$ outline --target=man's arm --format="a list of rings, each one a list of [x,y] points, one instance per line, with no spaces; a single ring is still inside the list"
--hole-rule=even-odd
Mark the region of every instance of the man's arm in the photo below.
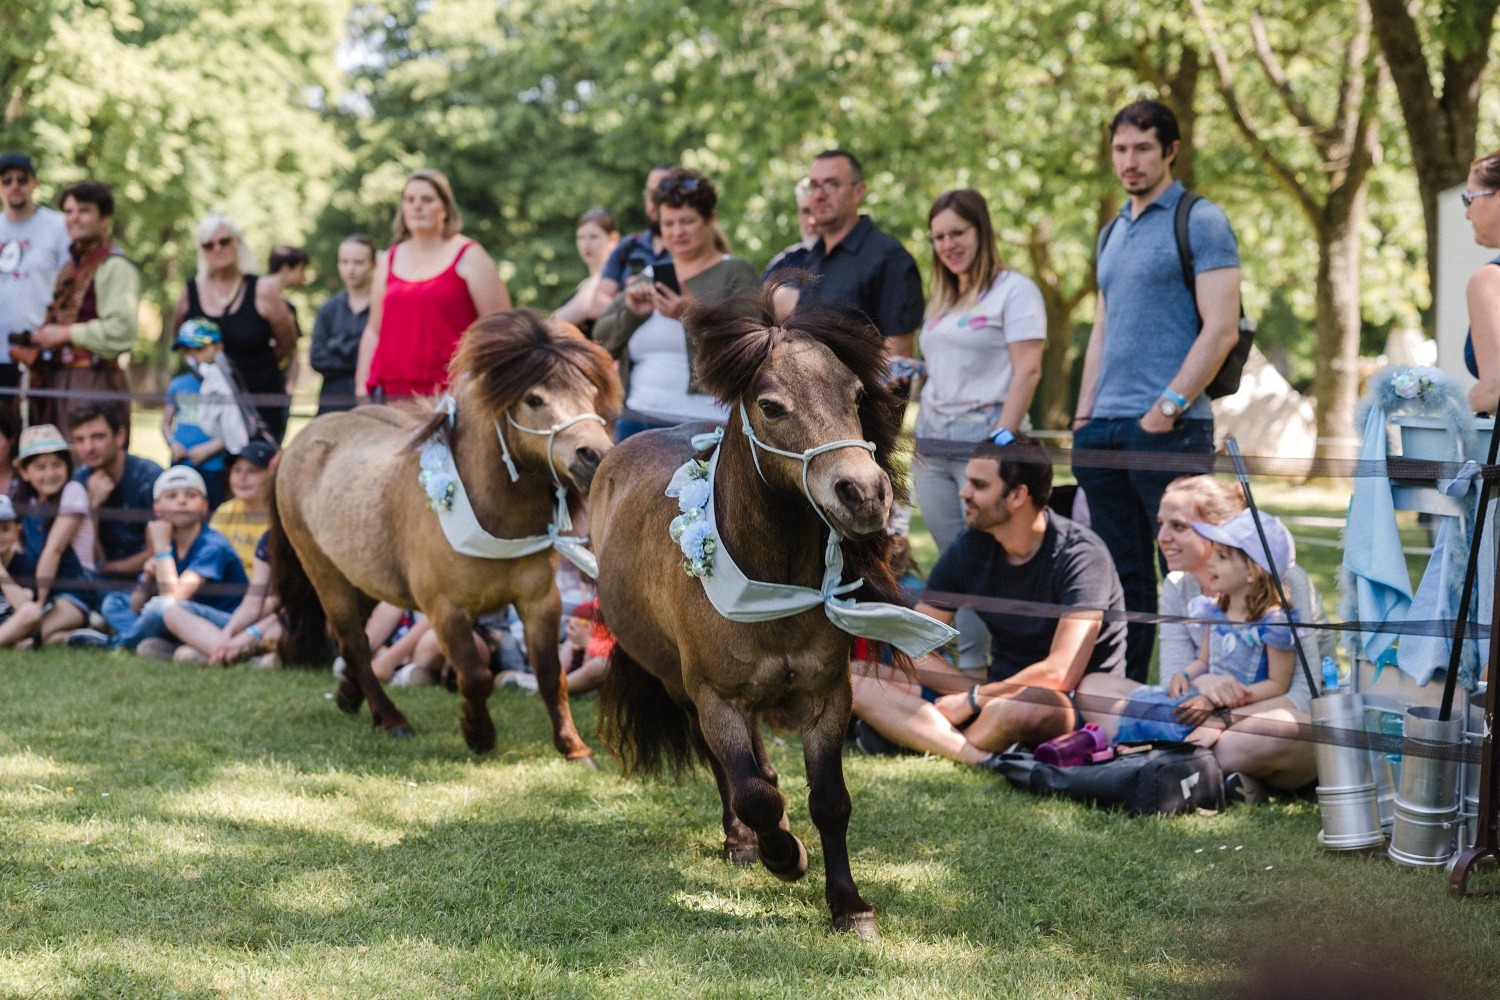
[[[1073,422],[1074,427],[1091,419],[1097,393],[1098,379],[1101,369],[1105,335],[1105,319],[1106,315],[1104,295],[1102,290],[1096,294],[1095,316],[1085,354],[1078,399]]]
[[[1097,642],[1102,626],[1102,616],[1098,611],[1081,611],[1059,620],[1048,654],[1044,659],[1024,668],[1003,681],[981,686],[980,693],[991,696],[1014,693],[1014,686],[1047,688],[1065,693],[1073,691],[1082,677]]]
[[[1221,367],[1238,340],[1240,269],[1232,266],[1202,273],[1196,276],[1196,299],[1203,326],[1178,371],[1167,387],[1191,402],[1201,395]],[[1145,430],[1161,432],[1170,429],[1173,422],[1153,408],[1141,419]]]

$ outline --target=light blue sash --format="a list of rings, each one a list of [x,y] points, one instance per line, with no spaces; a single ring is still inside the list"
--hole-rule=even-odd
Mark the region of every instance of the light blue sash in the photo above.
[[[917,611],[884,602],[858,602],[844,595],[861,587],[863,580],[840,583],[844,564],[840,536],[831,529],[825,549],[825,572],[820,589],[750,580],[735,563],[716,528],[712,491],[720,450],[716,447],[709,463],[710,496],[706,508],[709,526],[719,543],[712,557],[712,572],[700,578],[709,601],[724,618],[744,623],[766,622],[795,615],[821,605],[833,624],[846,633],[893,645],[914,658],[938,649],[959,634],[955,629]],[[723,432],[722,427],[711,435],[694,437],[693,446],[700,449],[719,443]]]

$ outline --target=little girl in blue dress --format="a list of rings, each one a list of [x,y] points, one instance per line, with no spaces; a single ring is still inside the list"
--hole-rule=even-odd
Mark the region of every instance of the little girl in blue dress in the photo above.
[[[1202,656],[1158,685],[1142,687],[1129,697],[1118,740],[1183,740],[1197,727],[1216,723],[1215,713],[1285,695],[1293,672],[1293,636],[1268,570],[1274,565],[1280,575],[1294,562],[1293,542],[1285,526],[1275,516],[1260,515],[1268,546],[1262,542],[1248,509],[1221,525],[1192,522],[1194,531],[1215,544],[1209,562],[1210,587],[1216,596],[1200,596],[1190,601],[1189,612],[1194,618],[1210,619]]]

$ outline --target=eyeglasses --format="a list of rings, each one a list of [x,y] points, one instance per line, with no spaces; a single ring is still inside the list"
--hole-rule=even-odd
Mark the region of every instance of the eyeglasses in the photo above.
[[[927,238],[928,243],[934,247],[959,240],[973,231],[975,227],[970,226],[946,232],[930,234]]]
[[[657,194],[667,195],[675,192],[690,193],[698,189],[700,182],[699,178],[689,177],[680,179],[668,179],[660,182],[655,190]]]
[[[9,187],[17,185],[25,186],[31,179],[30,175],[23,173],[9,173],[0,178],[0,187]]]
[[[1491,189],[1472,192],[1460,193],[1460,198],[1465,209],[1470,208],[1475,201],[1484,197],[1495,195],[1498,191]]]
[[[841,180],[836,178],[823,181],[808,180],[808,189],[810,194],[825,193],[831,195],[836,195],[847,185]]]
[[[236,243],[233,237],[221,237],[216,240],[210,240],[200,244],[200,248],[205,251],[209,251],[215,249],[224,249]]]

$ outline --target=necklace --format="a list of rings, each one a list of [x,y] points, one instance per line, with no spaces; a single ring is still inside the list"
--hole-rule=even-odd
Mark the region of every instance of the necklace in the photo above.
[[[208,287],[218,301],[220,315],[224,315],[237,296],[240,288],[240,282],[236,280],[227,296],[222,290],[217,280],[211,276],[205,281]]]

